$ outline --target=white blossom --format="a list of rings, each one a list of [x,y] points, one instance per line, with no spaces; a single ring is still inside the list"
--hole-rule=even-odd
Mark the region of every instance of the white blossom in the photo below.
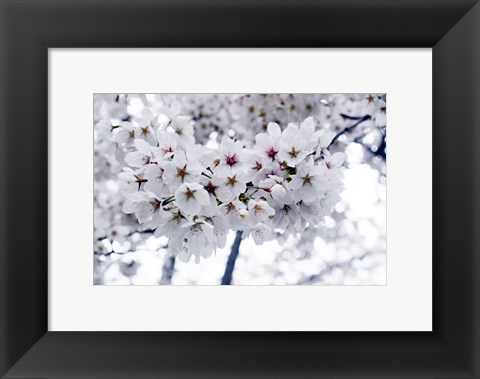
[[[246,209],[246,205],[242,202],[238,200],[234,200],[232,201],[223,203],[220,207],[220,211],[226,218],[227,223],[232,230],[241,230],[246,224],[246,219],[248,215],[248,211]]]
[[[247,232],[247,235],[250,235],[253,239],[256,245],[260,245],[264,243],[266,241],[272,238],[272,233],[271,229],[265,224],[260,222],[251,227]]]
[[[326,169],[322,166],[314,165],[303,165],[298,168],[296,173],[289,184],[289,187],[292,191],[292,199],[297,202],[302,201],[306,203],[310,203],[322,196],[322,190],[326,189],[325,173]]]
[[[139,223],[154,230],[156,237],[165,236],[169,238],[168,252],[183,261],[188,262],[193,254],[195,262],[207,257],[226,244],[226,236],[229,230],[244,231],[244,238],[251,236],[256,244],[272,239],[276,233],[290,234],[300,232],[309,225],[319,225],[339,200],[339,193],[342,187],[342,175],[340,169],[344,158],[341,152],[329,153],[329,147],[333,137],[330,131],[316,130],[316,123],[311,116],[297,124],[290,123],[283,131],[277,122],[265,123],[266,132],[257,134],[253,146],[247,147],[227,136],[223,136],[220,144],[210,146],[195,144],[193,122],[188,116],[177,115],[170,119],[165,115],[155,113],[161,108],[151,107],[141,114],[146,117],[134,122],[147,128],[156,128],[156,141],[153,145],[144,138],[136,138],[131,142],[132,150],[126,154],[125,161],[128,166],[118,176],[123,182],[124,197],[123,212],[134,215]],[[110,132],[108,122],[98,126],[107,140]],[[129,130],[130,125],[126,124],[122,129]]]
[[[275,210],[264,200],[251,200],[248,202],[249,216],[252,220],[264,222],[268,222],[269,218],[275,214]]]
[[[130,166],[140,168],[144,167],[150,164],[154,159],[154,151],[159,149],[150,145],[143,139],[138,138],[134,140],[135,147],[138,149],[136,151],[128,153],[125,158],[125,160]]]
[[[283,132],[279,143],[280,145],[280,150],[278,154],[279,159],[286,162],[288,166],[293,167],[302,162],[307,156],[313,152],[312,148],[310,146],[311,144],[305,138],[300,131],[298,126],[292,123],[291,122]]]
[[[187,159],[186,154],[182,151],[178,151],[173,157],[172,161],[163,162],[159,164],[163,169],[165,182],[170,186],[171,190],[174,190],[184,182],[193,182],[197,181],[203,170],[203,167],[194,159]]]
[[[182,234],[178,235],[171,239],[171,246],[168,248],[183,262],[188,262],[193,255],[196,263],[200,263],[200,257],[207,258],[212,254],[215,249],[216,240],[213,229],[213,225],[203,220],[197,219],[197,220],[185,223],[182,227],[184,230]]]
[[[171,123],[169,127],[174,133],[176,135],[178,143],[182,146],[186,146],[186,145],[194,143],[194,130],[192,121],[190,117],[186,116],[179,116],[174,118]]]
[[[182,213],[193,216],[198,214],[203,206],[209,205],[210,201],[208,193],[201,184],[194,183],[182,183],[175,192],[175,200],[177,205]]]

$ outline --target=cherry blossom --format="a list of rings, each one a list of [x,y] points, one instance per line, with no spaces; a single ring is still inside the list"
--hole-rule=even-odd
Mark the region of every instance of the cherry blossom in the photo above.
[[[286,162],[289,167],[294,167],[305,159],[309,154],[313,153],[312,147],[312,142],[309,142],[307,138],[297,125],[290,123],[283,132],[279,143],[280,147],[279,155],[279,159]]]
[[[220,145],[218,162],[216,170],[219,174],[227,176],[234,177],[237,172],[244,167],[242,146],[239,141],[234,141],[228,137],[224,136]]]
[[[195,183],[182,183],[175,192],[175,197],[176,203],[180,211],[184,214],[191,216],[198,215],[202,207],[210,204],[209,196],[207,192],[202,185]]]
[[[158,151],[159,149],[148,144],[145,140],[141,139],[135,139],[134,143],[137,150],[133,152],[128,153],[125,158],[126,163],[133,167],[142,168],[148,166],[154,159],[154,151]]]
[[[318,199],[323,194],[323,190],[327,188],[325,173],[326,170],[324,166],[320,165],[311,165],[305,164],[298,168],[298,170],[289,184],[289,187],[292,191],[292,199],[298,202],[302,201],[306,203],[310,203]]]
[[[169,186],[171,190],[175,190],[180,185],[185,182],[195,182],[202,171],[201,165],[194,159],[187,159],[185,152],[179,151],[173,158],[171,161],[159,162],[164,171],[163,176],[165,181]]]
[[[259,222],[249,229],[248,232],[252,237],[255,243],[255,244],[260,245],[262,244],[266,241],[272,238],[272,232],[270,228],[266,225],[263,223]]]
[[[134,251],[138,243],[150,236],[167,241],[164,246],[169,255],[183,262],[201,262],[225,246],[229,231],[242,232],[242,239],[252,239],[257,246],[273,239],[283,240],[314,232],[327,238],[326,219],[339,216],[334,210],[341,200],[345,165],[345,148],[348,143],[359,144],[366,158],[381,171],[385,166],[375,158],[383,159],[385,152],[386,109],[384,96],[375,94],[316,94],[297,96],[293,94],[211,95],[121,95],[115,96],[95,96],[95,178],[100,190],[105,191],[108,180],[115,182],[113,204],[106,205],[100,197],[96,198],[94,249],[104,255],[122,248]],[[130,107],[133,102],[142,103],[141,110],[132,113]],[[106,216],[99,210],[112,209]]]
[[[154,146],[142,139],[134,139],[134,150],[126,154],[125,161],[128,166],[118,176],[126,183],[123,211],[135,215],[140,224],[146,224],[154,230],[156,236],[164,235],[170,238],[169,252],[183,261],[188,261],[192,255],[197,263],[201,257],[207,258],[219,247],[225,245],[227,230],[244,230],[244,238],[251,236],[257,245],[274,237],[274,229],[283,229],[283,233],[298,233],[309,224],[318,225],[339,199],[338,194],[342,189],[340,168],[343,161],[342,153],[329,154],[328,147],[332,137],[328,133],[316,131],[314,120],[310,117],[302,121],[299,126],[290,122],[283,132],[277,123],[268,123],[266,133],[257,134],[253,148],[246,148],[239,142],[225,135],[216,150],[194,143],[191,138],[191,123],[185,116],[171,121],[166,131],[160,126],[156,133],[157,141]]]

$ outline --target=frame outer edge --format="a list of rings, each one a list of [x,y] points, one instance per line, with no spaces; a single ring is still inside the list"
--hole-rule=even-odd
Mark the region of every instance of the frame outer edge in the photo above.
[[[0,232],[2,256],[1,258],[2,268],[1,288],[2,300],[1,320],[2,346],[1,358],[2,368],[1,376],[8,368],[12,369],[6,374],[18,377],[35,367],[22,367],[21,361],[25,359],[19,359],[25,351],[29,354],[38,349],[48,338],[54,336],[49,333],[41,339],[35,349],[31,348],[42,334],[42,330],[46,330],[46,325],[38,327],[38,325],[28,327],[27,330],[22,330],[22,325],[23,317],[20,321],[20,325],[18,325],[19,321],[12,318],[12,311],[5,306],[5,296],[7,293],[7,281],[9,286],[8,291],[8,296],[15,295],[11,287],[16,282],[10,278],[14,275],[9,275],[8,280],[6,278],[6,264],[7,261],[5,252],[8,244],[6,242],[7,226],[7,217],[5,213],[7,198],[7,194],[11,195],[13,193],[12,186],[8,184],[6,180],[0,180],[1,184],[0,188],[1,194],[0,201],[1,211],[1,219]],[[7,80],[6,72],[13,73],[12,64],[14,60],[7,56],[6,52],[12,49],[11,44],[7,50],[6,43],[12,44],[12,37],[11,35],[6,38],[7,34],[12,32],[12,26],[13,21],[11,17],[13,13],[21,13],[19,9],[26,5],[35,3],[45,5],[47,1],[38,1],[34,2],[28,1],[18,1],[16,6],[14,2],[0,1],[1,23],[1,54],[1,73],[2,87],[0,92],[1,120],[2,126],[0,132],[1,156],[0,154],[2,174],[6,173],[9,178],[13,171],[7,167],[7,155],[10,159],[12,156],[6,152],[11,150],[8,145],[8,142],[14,134],[10,131],[6,131],[5,125],[8,121],[12,120],[10,111],[6,108],[9,100],[13,106],[13,101],[7,95],[7,88],[15,88],[10,84],[5,86],[5,81],[11,84],[14,79]],[[26,63],[16,70],[13,77],[18,79],[20,75],[17,70],[24,70],[25,67],[30,68],[32,72],[27,72],[26,77],[19,82],[19,88],[28,88],[29,84],[33,93],[40,93],[45,87],[45,80],[41,71],[45,69],[45,54],[42,54],[38,45],[39,40],[44,43],[45,33],[40,36],[36,36],[33,41],[24,34],[20,36],[20,41],[27,41],[26,46],[19,44],[27,51],[23,52],[15,52],[17,58],[22,57],[33,62],[40,62],[41,59],[43,63],[34,68]],[[475,334],[476,342],[469,339],[470,347],[474,348],[468,352],[473,355],[466,358],[461,354],[457,356],[457,362],[461,360],[463,364],[462,370],[467,364],[472,369],[471,365],[476,357],[476,363],[473,375],[477,376],[479,374],[478,355],[479,322],[478,317],[478,295],[477,298],[473,297],[473,301],[475,305]],[[478,239],[479,211],[478,207],[479,203],[478,191],[480,187],[478,175],[479,161],[478,149],[474,151],[474,170],[473,174],[475,178],[474,189],[476,191],[475,195],[474,214],[471,220],[476,228],[477,234],[473,243],[476,252],[478,253],[479,242]],[[45,317],[39,316],[37,312],[42,311],[44,306],[46,311],[46,305],[40,307],[40,309],[34,307],[38,301],[32,301],[30,305],[26,307],[23,303],[15,304],[24,311],[31,311],[30,318],[37,317],[37,324],[42,324],[42,320],[38,321],[38,317]],[[7,351],[6,347],[11,347],[12,335],[13,332],[23,332],[24,336],[20,335],[20,341],[16,341],[14,345],[15,351]],[[46,105],[48,102],[45,96],[45,99],[39,99],[40,107],[44,107],[43,113],[41,113],[41,124],[47,119],[46,114]],[[10,321],[17,323],[13,330],[5,330],[7,316],[10,317],[9,325],[13,325]],[[53,10],[52,4],[62,6],[70,2],[49,1],[50,6]],[[475,258],[475,263],[470,270],[475,270],[478,275],[478,254]],[[478,278],[474,278],[476,285],[476,289],[471,295],[479,294],[478,286],[479,282]],[[36,293],[46,297],[46,289],[37,289]],[[33,110],[38,114],[39,106],[30,101],[29,106],[34,106]],[[478,102],[473,109],[476,109],[476,115],[474,116],[477,120],[476,125],[478,125],[479,116],[478,113]],[[28,116],[24,115],[19,115],[19,121],[29,120]],[[477,27],[478,26],[479,10],[478,2],[476,2]],[[476,131],[475,140],[477,148],[479,142],[478,131]],[[39,143],[45,141],[45,137],[41,137],[41,131],[37,136],[40,136]],[[84,39],[77,39],[76,44],[82,45]],[[114,3],[110,1],[98,1],[98,4]],[[41,207],[35,208],[37,213],[45,210]],[[441,1],[446,4],[454,4],[454,1]],[[66,41],[67,37],[63,38],[58,37],[60,41]],[[477,64],[479,62],[478,51],[478,44],[477,47]],[[463,1],[462,6],[472,3]],[[30,11],[30,17],[35,17],[34,13]],[[37,280],[42,278],[41,274],[34,279]],[[476,97],[478,99],[478,79]],[[10,367],[16,362],[19,364],[14,367]],[[9,71],[5,67],[5,63],[9,66]],[[33,287],[31,283],[25,287]],[[70,371],[71,377],[76,375]],[[346,2],[339,1],[343,6]],[[479,74],[477,65],[477,80]],[[9,19],[6,15],[7,10],[9,14]],[[26,157],[32,159],[31,154]],[[42,178],[40,176],[40,182],[43,184]],[[40,192],[45,199],[44,192]],[[6,338],[10,339],[7,345]],[[444,375],[457,378],[457,376]],[[13,11],[15,5],[16,12]],[[43,225],[39,228],[43,230]],[[477,357],[472,356],[477,353]],[[284,4],[289,3],[285,0]],[[8,112],[9,117],[5,116]],[[478,32],[477,34],[477,43],[478,41]],[[461,375],[465,374],[464,370]],[[43,263],[40,267],[44,267]],[[13,311],[13,315],[17,314]],[[462,334],[462,338],[466,336]],[[33,179],[38,179],[38,176]],[[60,349],[60,346],[55,347]],[[33,285],[36,283],[32,281]],[[103,375],[108,374],[104,372]],[[75,3],[73,0],[71,3]],[[280,0],[278,3],[282,3]],[[394,3],[397,1],[391,1]],[[270,4],[276,4],[276,2]],[[46,46],[40,46],[44,48]],[[42,152],[41,148],[39,151]]]

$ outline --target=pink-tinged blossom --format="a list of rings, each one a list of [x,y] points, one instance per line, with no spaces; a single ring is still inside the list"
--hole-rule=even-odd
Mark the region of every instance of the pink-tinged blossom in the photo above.
[[[258,134],[255,138],[256,143],[255,150],[263,160],[264,159],[268,161],[273,161],[277,159],[277,155],[280,150],[279,143],[281,136],[281,129],[277,123],[269,123],[267,127],[268,133],[264,133]]]
[[[169,158],[174,155],[177,148],[177,141],[176,137],[172,134],[165,131],[159,129],[157,132],[158,149],[157,152],[158,158]]]
[[[234,141],[228,137],[224,136],[221,143],[219,150],[219,154],[218,163],[215,168],[215,172],[223,176],[233,175],[237,172],[244,167],[243,156],[243,148],[241,143],[237,141]]]

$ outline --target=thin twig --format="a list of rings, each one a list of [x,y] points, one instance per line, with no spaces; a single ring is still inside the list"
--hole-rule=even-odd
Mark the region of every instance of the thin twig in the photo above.
[[[363,122],[371,119],[371,117],[370,115],[366,115],[360,118],[355,118],[348,116],[350,117],[345,117],[345,115],[342,115],[342,117],[350,119],[358,120],[358,121],[351,125],[347,127],[346,127],[333,138],[330,144],[331,145],[342,135],[350,131],[356,127]]]

